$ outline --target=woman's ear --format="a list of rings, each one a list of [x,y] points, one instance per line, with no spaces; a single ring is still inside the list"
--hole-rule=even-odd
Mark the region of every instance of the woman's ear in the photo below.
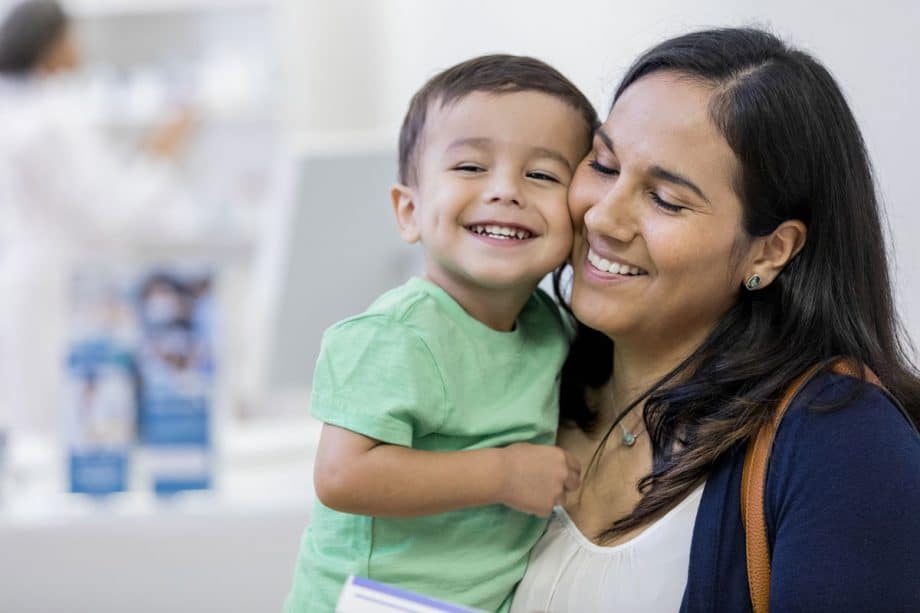
[[[414,191],[408,186],[401,184],[395,184],[391,190],[391,199],[400,234],[407,243],[414,243],[420,241],[420,234],[416,217],[417,210]]]
[[[752,251],[750,262],[743,272],[744,276],[742,283],[752,290],[768,286],[780,273],[783,269],[803,248],[807,237],[807,229],[804,223],[798,220],[787,220],[779,225],[771,234],[755,239],[755,245]],[[756,282],[751,282],[754,276],[758,278]]]

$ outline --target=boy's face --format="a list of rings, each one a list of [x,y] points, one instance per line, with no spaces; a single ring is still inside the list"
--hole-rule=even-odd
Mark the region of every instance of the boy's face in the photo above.
[[[474,92],[443,108],[438,100],[430,106],[417,157],[415,186],[396,186],[393,197],[402,236],[409,242],[421,241],[425,249],[425,276],[448,291],[505,290],[532,289],[540,279],[568,258],[572,243],[572,227],[567,204],[567,191],[574,171],[589,146],[589,134],[580,113],[552,95],[533,91],[498,94]]]

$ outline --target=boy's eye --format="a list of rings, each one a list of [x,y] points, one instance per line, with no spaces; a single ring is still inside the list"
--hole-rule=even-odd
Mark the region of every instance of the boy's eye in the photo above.
[[[548,181],[558,183],[560,183],[559,179],[552,175],[545,172],[539,171],[531,171],[527,173],[527,177],[530,178],[542,181]]]
[[[610,176],[614,176],[619,174],[619,170],[602,164],[596,159],[589,161],[589,166],[595,171],[600,174]]]
[[[463,172],[474,173],[484,172],[486,170],[481,166],[475,164],[466,163],[457,165],[452,169]]]

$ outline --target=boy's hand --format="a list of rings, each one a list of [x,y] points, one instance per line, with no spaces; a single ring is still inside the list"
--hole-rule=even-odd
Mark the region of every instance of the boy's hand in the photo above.
[[[502,449],[502,459],[505,476],[501,502],[514,509],[543,517],[548,517],[554,506],[562,503],[566,492],[576,490],[580,483],[581,466],[578,460],[570,453],[556,446],[538,445],[523,443],[516,443]]]

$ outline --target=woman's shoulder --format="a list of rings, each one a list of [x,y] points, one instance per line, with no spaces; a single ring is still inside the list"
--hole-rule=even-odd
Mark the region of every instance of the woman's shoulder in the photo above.
[[[850,376],[830,373],[822,373],[809,382],[799,393],[783,419],[777,432],[774,450],[787,445],[801,447],[803,443],[850,443],[872,447],[877,443],[887,447],[896,440],[914,447],[915,452],[920,453],[920,434],[903,409],[881,388]]]
[[[885,504],[887,500],[896,507],[920,504],[920,434],[900,407],[880,388],[845,375],[823,374],[814,379],[799,394],[778,428],[770,461],[766,487],[768,515],[799,506],[793,501],[810,500],[859,505],[871,498],[874,504]]]
[[[872,610],[870,603],[887,602],[886,610],[915,610],[920,594],[913,578],[920,556],[914,544],[920,541],[920,522],[916,522],[916,511],[920,506],[920,434],[891,398],[880,388],[843,375],[823,374],[808,384],[790,408],[777,431],[765,486],[764,509],[771,549],[775,594],[771,589],[771,605],[780,610]],[[834,586],[817,592],[814,586]]]

